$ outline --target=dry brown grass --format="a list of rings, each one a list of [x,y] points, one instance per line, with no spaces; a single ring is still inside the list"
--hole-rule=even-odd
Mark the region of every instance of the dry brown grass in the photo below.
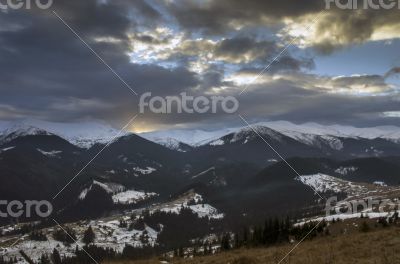
[[[285,264],[337,264],[389,264],[400,263],[400,227],[391,227],[389,228],[379,228],[367,233],[354,232],[348,234],[333,236],[320,237],[310,241],[305,241],[298,246],[285,260],[280,263]],[[181,259],[177,258],[168,260],[169,263],[180,264],[186,263],[191,264],[254,264],[277,263],[292,249],[294,245],[286,245],[277,247],[250,249],[240,249],[222,253],[211,256],[197,257],[193,259]],[[155,259],[142,261],[109,262],[108,264],[159,264],[161,260]]]

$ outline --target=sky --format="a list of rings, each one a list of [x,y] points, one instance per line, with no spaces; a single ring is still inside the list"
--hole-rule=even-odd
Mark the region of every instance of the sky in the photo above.
[[[383,10],[364,9],[356,10],[326,9],[324,0],[183,0],[55,0],[50,9],[42,10],[33,5],[32,9],[0,10],[0,121],[35,119],[56,122],[85,122],[89,120],[100,120],[116,127],[123,127],[134,115],[139,114],[131,130],[139,132],[173,128],[200,128],[209,130],[243,125],[238,113],[251,122],[283,120],[299,124],[308,122],[359,126],[400,125],[400,22],[399,9]],[[233,96],[239,101],[239,110],[234,114],[223,113],[187,114],[174,112],[169,114],[139,113],[138,103],[141,95],[149,91],[154,96],[176,96],[183,92],[195,96]],[[269,65],[268,69],[258,76]]]

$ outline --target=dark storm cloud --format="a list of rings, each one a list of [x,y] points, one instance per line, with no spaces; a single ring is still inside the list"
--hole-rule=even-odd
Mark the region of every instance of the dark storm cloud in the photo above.
[[[292,71],[297,72],[306,69],[310,70],[315,68],[315,61],[311,58],[295,58],[287,55],[277,58],[268,68],[268,73],[275,73],[283,71]],[[249,74],[257,74],[261,72],[265,67],[244,67],[238,71],[238,73]],[[274,59],[271,58],[266,66]]]
[[[322,9],[324,5],[324,1],[314,0],[282,0],[278,1],[274,0],[248,0],[250,1],[234,0],[198,1],[191,1],[179,0],[172,3],[169,7],[171,11],[177,18],[180,24],[185,28],[192,30],[200,30],[208,33],[217,34],[230,30],[236,25],[258,25],[263,24],[263,26],[279,23],[282,17],[295,17],[317,11]]]
[[[160,126],[166,126],[180,124],[191,128],[228,127],[242,126],[243,124],[237,114],[243,115],[250,121],[255,122],[269,120],[286,120],[296,123],[315,122],[323,124],[343,124],[360,126],[383,125],[400,125],[400,121],[393,118],[384,118],[383,113],[387,111],[400,111],[399,101],[400,97],[398,95],[370,96],[354,96],[347,94],[328,93],[315,89],[306,89],[292,81],[284,80],[277,80],[267,84],[253,85],[251,92],[246,92],[236,98],[239,100],[240,105],[237,113],[229,114],[219,111],[214,114],[198,114],[200,115],[186,114],[160,115],[147,113],[145,119]],[[235,91],[231,90],[223,91],[218,94],[227,96],[232,95],[236,95],[240,92],[240,88]]]
[[[400,36],[398,29],[400,22],[399,10],[396,8],[388,10],[376,10],[370,9],[353,11],[355,10],[341,10],[335,9],[331,10],[324,16],[320,19],[316,26],[315,38],[309,40],[312,47],[317,51],[323,54],[329,54],[337,49],[346,47],[353,44],[358,44],[373,40],[387,40],[397,38]],[[319,36],[325,36],[324,38],[320,38]],[[325,34],[329,31],[329,35]]]
[[[244,62],[251,62],[256,60],[265,59],[272,54],[276,53],[278,48],[274,41],[257,41],[253,38],[245,37],[236,37],[238,38],[225,39],[218,43],[215,50],[214,55],[215,57],[226,61],[239,63]]]
[[[225,66],[231,64],[243,68],[253,68],[259,72],[266,65],[275,59],[274,65],[270,69],[274,71],[279,71],[279,69],[288,70],[288,69],[298,71],[305,68],[310,69],[314,68],[314,62],[312,58],[308,57],[293,57],[288,50],[277,59],[277,55],[281,52],[284,47],[275,41],[271,40],[260,40],[255,37],[241,36],[231,37],[212,42],[207,39],[199,39],[195,40],[189,39],[184,41],[177,47],[173,49],[163,49],[161,52],[168,55],[168,60],[178,62],[183,65],[188,65],[190,61],[208,58],[207,62],[223,62]],[[151,43],[160,43],[160,41],[155,42],[152,38]],[[208,66],[212,65],[209,63]]]
[[[135,112],[137,99],[112,72],[93,55],[86,46],[48,10],[20,11],[16,10],[0,16],[9,22],[6,27],[2,27],[0,38],[1,97],[0,102],[3,119],[24,115],[53,120],[58,119],[65,121],[91,117],[100,119],[105,118],[120,120],[122,115]],[[93,0],[83,1],[58,1],[54,7],[58,14],[88,42],[93,49],[97,51],[105,61],[119,73],[121,77],[139,93],[152,90],[161,93],[172,93],[189,89],[199,83],[196,75],[183,68],[168,69],[155,65],[140,65],[131,63],[128,54],[130,45],[128,33],[137,22],[129,18],[130,10],[126,8],[128,4],[116,4],[112,1],[102,4]],[[154,10],[139,3],[138,11],[150,14],[150,18],[158,17]]]
[[[397,8],[376,10],[372,9],[346,10],[337,8],[335,4],[331,2],[331,9],[325,10],[325,0],[285,0],[281,1],[271,0],[252,0],[248,1],[234,0],[187,1],[183,0],[178,0],[169,5],[169,9],[176,17],[181,27],[189,32],[202,32],[206,34],[219,35],[253,27],[280,27],[287,30],[288,20],[295,26],[304,23],[304,28],[315,22],[315,33],[305,39],[306,45],[313,48],[320,54],[329,54],[336,50],[353,44],[357,44],[373,40],[392,39],[400,37],[398,30],[400,19]],[[359,0],[359,6],[363,7],[363,0]],[[374,34],[385,30],[384,34]],[[289,41],[294,37],[288,34]],[[314,21],[318,16],[318,21]]]
[[[170,31],[165,37],[159,29],[164,27],[175,29],[176,24],[166,24],[165,15],[154,5],[163,1],[136,1],[56,0],[53,9],[69,23],[139,95],[145,92],[152,92],[153,96],[176,95],[184,91],[191,95],[217,94],[228,96],[237,95],[244,88],[232,80],[227,81],[226,77],[232,74],[255,76],[284,48],[277,38],[258,35],[241,28],[248,26],[267,26],[273,24],[282,24],[282,18],[296,19],[317,12],[322,1],[242,1],[236,0],[204,1],[202,5],[195,4],[203,1],[177,1],[167,6],[185,31],[176,45],[169,46],[182,32]],[[0,15],[0,61],[1,77],[0,119],[11,119],[29,117],[66,122],[89,118],[103,119],[118,125],[127,120],[137,111],[138,98],[103,64],[85,46],[50,10],[11,10]],[[284,119],[292,121],[351,122],[388,122],[380,116],[382,112],[399,111],[397,94],[393,94],[385,78],[399,72],[396,67],[385,76],[373,75],[332,78],[311,76],[303,72],[315,67],[313,59],[294,55],[293,50],[288,50],[271,65],[264,77],[268,80],[259,84],[250,85],[248,91],[239,97],[241,114],[260,119]],[[360,13],[351,18],[345,14],[322,19],[316,32],[335,32],[338,42],[323,39],[312,39],[309,45],[327,52],[356,41],[361,42],[370,38],[376,26]],[[145,114],[140,118],[148,123],[171,125],[176,124],[215,124],[222,126],[230,122],[237,122],[237,115],[217,114],[190,115],[178,114],[163,115]],[[162,59],[149,57],[155,61],[136,61],[132,63],[129,53],[144,46],[156,50]],[[346,91],[359,91],[367,93],[364,97],[332,93],[338,89]],[[372,19],[380,26],[386,21],[399,19],[389,15],[383,18],[373,15]],[[197,30],[218,35],[210,37],[206,35],[192,36]],[[203,63],[197,72],[192,67],[192,63]],[[376,95],[376,93],[388,93],[392,95]],[[174,65],[161,67],[166,62]]]

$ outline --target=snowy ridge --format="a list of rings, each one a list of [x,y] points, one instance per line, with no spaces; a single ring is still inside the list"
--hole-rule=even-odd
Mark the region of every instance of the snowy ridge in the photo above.
[[[280,134],[284,135],[293,139],[309,145],[317,145],[326,144],[330,146],[334,149],[339,150],[343,148],[343,144],[339,138],[358,138],[371,139],[382,138],[396,142],[400,142],[400,127],[392,126],[386,126],[359,128],[350,126],[336,125],[323,125],[315,123],[307,123],[298,125],[287,121],[273,121],[269,122],[260,122],[251,125],[258,133],[262,134],[269,135],[273,138]],[[242,127],[224,128],[224,129],[212,131],[192,130],[170,130],[150,132],[139,134],[147,139],[156,142],[161,140],[170,139],[185,143],[192,146],[211,145],[215,146],[225,144],[221,138],[234,132],[236,140],[248,132],[249,136],[252,129],[247,126]]]
[[[205,144],[211,141],[216,140],[225,135],[235,132],[238,128],[229,128],[215,131],[195,130],[167,130],[161,131],[147,132],[139,134],[141,136],[147,139],[152,141],[157,142],[157,140],[166,139],[173,139],[180,142],[193,146],[197,146]]]
[[[121,132],[104,123],[91,121],[92,122],[72,123],[62,123],[50,122],[35,120],[23,120],[16,122],[8,122],[0,121],[0,142],[6,140],[8,141],[20,136],[31,135],[56,135],[63,138],[76,146],[83,148],[89,148],[97,143],[103,144],[107,143],[119,134],[121,137],[130,133],[126,131]]]
[[[33,126],[28,126],[14,125],[1,131],[0,132],[0,144],[4,144],[9,142],[19,137],[35,135],[52,135],[52,134],[46,131]]]
[[[323,125],[311,122],[303,124],[298,125],[290,122],[284,121],[275,121],[273,122],[262,122],[257,124],[259,125],[266,126],[279,132],[287,136],[294,137],[299,134],[304,134],[322,136],[328,136],[350,138],[363,138],[368,139],[383,138],[387,139],[400,140],[400,127],[392,126],[385,126],[373,127],[359,128],[350,126],[336,125]]]

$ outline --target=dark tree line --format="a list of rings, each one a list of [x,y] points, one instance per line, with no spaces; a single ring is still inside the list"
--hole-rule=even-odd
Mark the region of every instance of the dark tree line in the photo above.
[[[310,222],[299,225],[292,225],[290,219],[288,218],[281,220],[277,218],[273,219],[272,218],[266,220],[263,225],[245,227],[240,231],[232,233],[233,232],[227,232],[222,234],[219,239],[219,251],[225,251],[237,248],[245,247],[249,248],[263,246],[271,246],[296,240],[300,240],[307,236],[307,239],[311,239],[315,237],[320,233],[328,234],[326,227],[327,225],[325,221],[321,222],[317,227],[317,222]],[[188,254],[195,256],[200,254],[205,255],[215,253],[211,245],[216,244],[218,243],[212,243],[200,245],[194,245],[192,250],[186,250],[186,252],[181,248],[176,248],[174,251],[174,257],[183,257]]]
[[[272,219],[271,218],[266,220],[263,225],[244,228],[242,232],[234,234],[234,241],[230,240],[231,247],[222,247],[222,249],[235,247],[237,248],[245,246],[247,247],[270,246],[282,243],[286,243],[292,240],[299,240],[307,236],[308,240],[314,238],[318,233],[322,233],[326,225],[325,220],[318,225],[314,222],[308,222],[301,225],[292,225],[288,216],[285,220],[279,220],[278,218]]]

